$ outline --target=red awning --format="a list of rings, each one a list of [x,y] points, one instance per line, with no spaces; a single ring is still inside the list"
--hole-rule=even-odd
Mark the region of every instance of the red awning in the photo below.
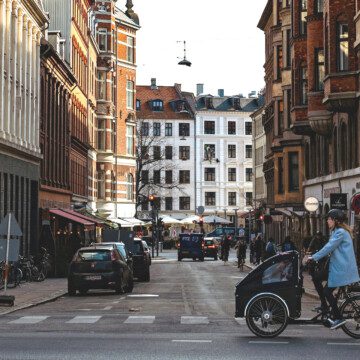
[[[78,217],[82,219],[96,224],[97,225],[102,225],[105,223],[98,220],[97,219],[87,216],[86,216],[73,210],[67,209],[65,209],[61,210],[71,215]]]
[[[95,225],[94,222],[91,222],[82,218],[68,213],[62,210],[58,209],[52,209],[48,211],[55,215],[63,217],[68,219],[69,220],[79,223],[85,226],[93,226]]]

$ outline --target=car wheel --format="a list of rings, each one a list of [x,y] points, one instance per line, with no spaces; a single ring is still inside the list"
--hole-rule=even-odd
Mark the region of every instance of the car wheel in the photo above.
[[[68,280],[68,295],[71,296],[75,296],[76,294],[76,290],[74,286],[71,281]]]
[[[128,282],[128,286],[127,284],[125,291],[131,293],[133,289],[134,285],[133,276],[131,273],[129,276]]]

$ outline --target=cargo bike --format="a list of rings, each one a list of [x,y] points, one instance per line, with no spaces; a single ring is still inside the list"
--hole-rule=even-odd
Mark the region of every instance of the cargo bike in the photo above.
[[[320,312],[310,319],[301,319],[301,301],[304,290],[299,253],[295,250],[278,254],[268,259],[252,271],[236,285],[235,298],[236,307],[235,318],[245,318],[248,328],[256,335],[263,338],[269,338],[276,337],[284,331],[288,324],[321,324],[330,328],[330,322],[331,314],[327,312]],[[360,288],[358,283],[353,285],[339,288],[336,294],[340,311],[347,321],[341,328],[346,334],[356,339],[360,339]]]

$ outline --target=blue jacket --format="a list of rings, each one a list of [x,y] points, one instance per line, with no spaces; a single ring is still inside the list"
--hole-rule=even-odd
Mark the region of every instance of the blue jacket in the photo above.
[[[356,262],[352,239],[349,233],[342,228],[337,228],[331,233],[331,237],[326,245],[311,257],[316,261],[317,261],[331,253],[329,268],[328,287],[334,288],[351,284],[360,280]]]

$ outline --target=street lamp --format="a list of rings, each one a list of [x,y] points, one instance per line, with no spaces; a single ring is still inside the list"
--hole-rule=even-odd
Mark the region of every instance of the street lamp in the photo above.
[[[180,65],[184,65],[190,67],[191,67],[191,62],[186,59],[186,41],[183,41],[184,47],[184,58],[177,64]],[[179,43],[182,41],[176,41]]]

